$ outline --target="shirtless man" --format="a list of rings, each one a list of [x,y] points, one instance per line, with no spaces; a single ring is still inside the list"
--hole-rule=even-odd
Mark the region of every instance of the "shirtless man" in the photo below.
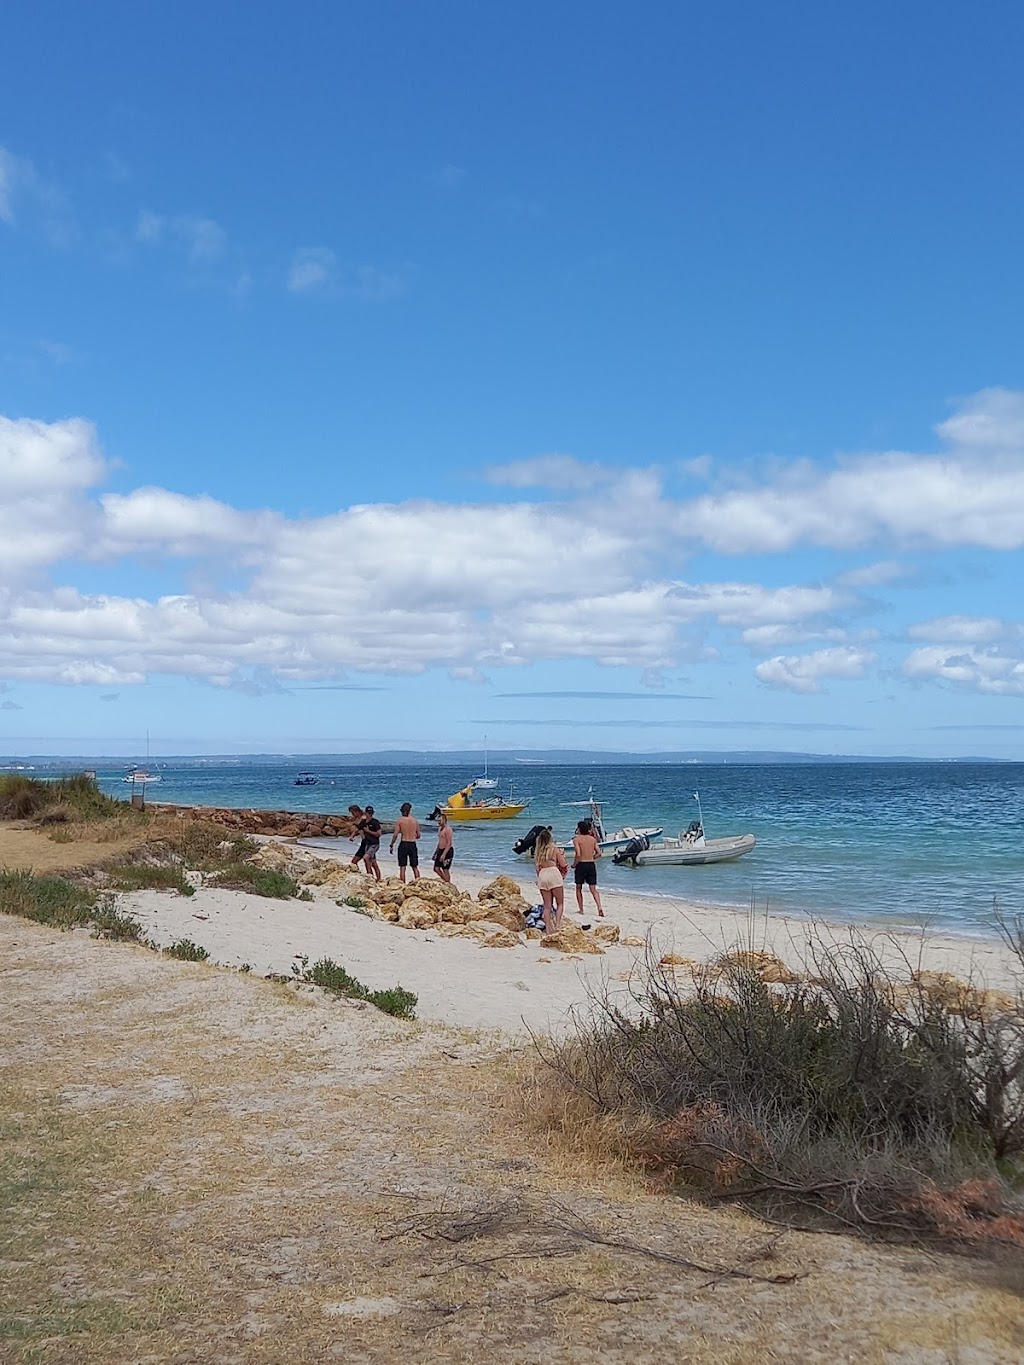
[[[579,822],[573,841],[574,859],[574,876],[578,913],[583,916],[583,887],[588,884],[599,917],[605,917],[597,885],[596,861],[602,857],[600,846],[593,832],[593,823],[589,818]]]
[[[418,840],[421,836],[421,830],[417,820],[411,816],[411,803],[402,803],[400,817],[395,823],[394,831],[390,843],[389,851],[393,853],[397,840],[398,850],[399,877],[403,884],[406,880],[406,869],[411,866],[414,880],[420,880],[420,873],[418,865]]]
[[[437,846],[433,856],[434,869],[439,879],[447,883],[451,882],[450,871],[454,855],[453,840],[453,834],[447,816],[441,812],[438,817],[438,827]]]

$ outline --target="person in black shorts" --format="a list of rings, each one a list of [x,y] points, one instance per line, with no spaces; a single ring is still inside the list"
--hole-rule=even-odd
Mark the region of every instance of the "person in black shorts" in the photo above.
[[[574,880],[579,915],[583,915],[583,888],[588,885],[599,917],[604,916],[600,895],[597,886],[597,861],[602,856],[600,847],[593,830],[593,823],[589,818],[579,822],[573,841],[574,859]]]
[[[398,841],[398,853],[399,879],[405,883],[407,868],[411,867],[414,880],[419,880],[421,876],[418,865],[418,839],[422,836],[418,822],[411,814],[411,803],[402,803],[400,817],[395,823],[394,832],[391,839],[389,851],[393,852]]]
[[[378,882],[382,879],[377,857],[382,833],[381,822],[375,817],[374,806],[368,805],[357,826],[357,830],[361,836],[361,841],[353,857],[351,865],[358,870],[358,863],[363,860],[365,873],[373,875]]]
[[[439,879],[447,883],[451,882],[450,871],[454,857],[453,836],[447,816],[443,812],[438,814],[438,841],[433,857],[434,870]]]

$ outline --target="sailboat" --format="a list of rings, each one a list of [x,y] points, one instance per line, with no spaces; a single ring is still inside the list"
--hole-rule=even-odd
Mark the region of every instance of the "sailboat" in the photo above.
[[[161,782],[161,775],[148,771],[150,752],[150,743],[149,732],[146,731],[146,751],[147,763],[145,768],[133,765],[122,779],[123,782],[132,784],[133,788],[137,784],[144,785]]]
[[[495,789],[498,785],[498,779],[488,776],[488,758],[487,737],[485,734],[484,739],[484,756],[483,775],[473,779],[472,786],[476,789]]]

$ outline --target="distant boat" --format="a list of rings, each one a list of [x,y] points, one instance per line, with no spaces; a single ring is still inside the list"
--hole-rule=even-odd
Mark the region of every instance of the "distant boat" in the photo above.
[[[313,786],[318,784],[319,778],[317,774],[310,772],[301,772],[295,777],[293,785],[300,786]]]
[[[488,775],[488,760],[487,737],[485,734],[484,739],[484,758],[483,775],[473,779],[472,786],[478,789],[495,789],[498,785],[498,780]]]
[[[136,768],[132,768],[122,779],[122,781],[133,785],[138,784],[144,785],[157,783],[161,781],[161,775],[150,773],[146,769]]]

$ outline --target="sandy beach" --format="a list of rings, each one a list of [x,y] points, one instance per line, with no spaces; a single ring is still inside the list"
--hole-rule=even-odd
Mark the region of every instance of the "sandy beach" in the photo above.
[[[399,984],[419,995],[418,1017],[464,1028],[519,1033],[527,1030],[557,1033],[566,1027],[568,1011],[586,1004],[590,991],[603,988],[626,995],[631,972],[650,947],[657,959],[667,954],[705,963],[741,944],[776,955],[796,971],[807,970],[810,939],[816,934],[841,944],[852,936],[870,943],[885,961],[906,969],[948,973],[995,990],[1013,987],[1015,961],[999,940],[935,935],[928,932],[866,925],[853,927],[764,914],[753,916],[673,900],[605,893],[606,924],[617,925],[623,938],[643,942],[607,944],[602,955],[569,955],[525,939],[513,947],[485,947],[471,940],[441,936],[436,929],[411,930],[377,920],[337,902],[340,893],[311,885],[312,901],[267,899],[255,894],[205,887],[199,878],[194,897],[147,890],[123,896],[123,908],[143,922],[146,934],[160,947],[185,937],[206,948],[214,962],[236,968],[248,963],[254,974],[287,973],[300,958],[332,958],[374,989]],[[455,885],[475,896],[492,874],[456,869]],[[602,923],[591,914],[577,915],[571,879],[566,889],[566,919],[592,927]],[[517,881],[530,903],[539,899],[527,865]],[[333,855],[319,848],[304,851],[327,860]],[[369,884],[356,876],[351,888]]]

